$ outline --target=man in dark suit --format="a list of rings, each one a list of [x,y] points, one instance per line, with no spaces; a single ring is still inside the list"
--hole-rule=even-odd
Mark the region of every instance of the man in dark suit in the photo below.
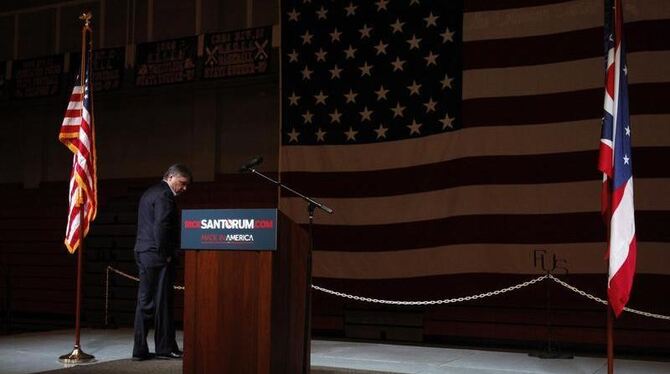
[[[138,210],[137,235],[135,247],[135,256],[140,278],[134,328],[133,360],[144,360],[151,357],[147,343],[147,336],[150,325],[153,319],[155,331],[155,350],[157,358],[181,358],[182,354],[176,343],[173,315],[173,290],[175,274],[175,252],[179,247],[179,216],[174,197],[186,191],[192,180],[191,171],[183,164],[174,164],[167,169],[161,182],[149,188],[141,197]]]

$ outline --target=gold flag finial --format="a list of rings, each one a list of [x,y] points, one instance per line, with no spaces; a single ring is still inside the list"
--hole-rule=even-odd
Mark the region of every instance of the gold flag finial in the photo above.
[[[85,22],[85,24],[84,26],[88,28],[90,25],[90,20],[92,19],[92,15],[90,11],[82,13],[79,17],[79,19]]]

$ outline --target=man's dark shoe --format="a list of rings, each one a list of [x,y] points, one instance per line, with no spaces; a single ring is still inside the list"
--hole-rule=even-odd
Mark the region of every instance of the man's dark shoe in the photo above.
[[[155,356],[159,359],[181,359],[183,356],[183,352],[179,351],[175,351],[165,354],[158,354]]]
[[[133,360],[131,361],[143,361],[148,360],[154,357],[154,355],[150,354],[145,354],[141,355],[133,355],[131,359]]]

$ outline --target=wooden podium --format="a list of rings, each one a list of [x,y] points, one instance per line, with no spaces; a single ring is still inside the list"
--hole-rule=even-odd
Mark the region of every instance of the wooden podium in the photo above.
[[[304,369],[305,325],[306,269],[308,250],[308,237],[305,231],[279,211],[277,229],[277,251],[222,250],[209,250],[187,251],[185,259],[184,336],[183,372],[187,374],[204,373],[282,373],[293,374],[310,372]]]

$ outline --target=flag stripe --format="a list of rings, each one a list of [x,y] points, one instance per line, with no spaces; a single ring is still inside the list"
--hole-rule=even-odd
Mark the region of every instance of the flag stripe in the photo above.
[[[464,0],[464,10],[467,12],[484,11],[488,11],[496,9],[531,7],[552,4],[559,4],[573,1],[571,0],[497,0],[493,2],[489,0]]]
[[[544,35],[503,39],[493,39],[470,41],[463,44],[463,68],[467,70],[472,69],[509,67],[546,64],[597,57],[602,55],[602,28],[591,28],[548,35]],[[663,19],[634,22],[626,25],[630,47],[629,52],[670,50],[670,40],[666,38],[650,38],[649,35],[670,35],[670,20]],[[543,53],[528,53],[528,51],[540,51]],[[497,58],[488,58],[495,55]]]
[[[521,96],[567,92],[590,89],[602,89],[602,57],[550,64],[516,67],[467,70],[463,74],[463,99],[494,97]],[[636,73],[630,79],[631,84],[644,83],[670,82],[670,64],[658,65],[657,61],[670,61],[670,51],[654,51],[650,52],[640,52],[628,54],[629,68]],[[553,79],[558,76],[566,79]]]
[[[493,10],[500,1],[482,0],[490,9],[479,8],[486,11],[465,12],[464,17],[464,41],[492,39],[504,39],[533,36],[554,34],[563,32],[602,27],[603,19],[603,10],[602,3],[591,0],[577,0],[562,2],[558,2],[554,5],[549,4],[529,9],[513,7],[501,10]],[[624,7],[628,22],[627,27],[631,22],[659,19],[670,19],[670,8],[665,0],[640,0],[632,2],[625,2]]]
[[[513,127],[476,127],[420,139],[413,139],[402,142],[389,142],[377,144],[350,145],[346,147],[330,146],[302,146],[282,147],[282,162],[286,170],[301,172],[318,172],[323,170],[323,164],[328,160],[337,160],[328,165],[328,172],[348,172],[410,167],[421,164],[430,164],[467,157],[480,156],[529,155],[588,151],[596,149],[597,143],[593,141],[600,131],[600,118],[570,122],[562,122]],[[664,124],[670,123],[670,115],[639,115],[631,116],[638,130],[636,134],[636,144],[641,147],[662,147],[670,144],[670,131],[664,131]],[[424,152],[417,154],[414,149],[419,141]],[[379,157],[368,157],[376,153]]]
[[[575,243],[584,242],[603,243],[605,239],[604,230],[599,211],[570,213],[513,215],[515,214],[458,216],[431,220],[379,225],[314,225],[315,249],[321,251],[369,252],[374,251],[400,251],[408,249],[472,243],[527,243]],[[645,225],[646,229],[637,233],[641,241],[649,241],[666,242],[670,241],[670,232],[655,221],[668,216],[668,211],[640,211],[635,212],[639,226]],[[486,230],[472,230],[473,226]]]
[[[545,214],[579,212],[597,212],[600,208],[598,198],[601,181],[587,181],[581,182],[521,185],[469,185],[420,193],[412,193],[383,197],[322,198],[322,202],[337,212],[346,212],[350,214],[317,215],[317,223],[323,225],[369,225],[421,221],[465,215],[492,214]],[[636,178],[636,189],[639,193],[637,202],[638,209],[652,211],[670,211],[670,194],[664,193],[670,190],[670,178],[652,179]],[[292,217],[296,217],[297,223],[306,224],[305,205],[303,199],[295,197],[283,199],[282,211]],[[394,213],[398,206],[403,206],[403,215],[399,216]],[[654,195],[661,198],[647,198]]]
[[[600,178],[591,165],[598,159],[597,150],[576,152],[525,156],[514,155],[471,157],[404,168],[343,173],[339,172],[325,172],[319,173],[299,172],[283,173],[283,181],[288,184],[309,191],[315,191],[312,195],[318,197],[366,197],[385,196],[428,191],[470,185],[480,185],[556,183],[574,181],[592,181]],[[636,159],[640,161],[637,173],[640,178],[662,178],[670,176],[670,169],[654,167],[660,162],[670,162],[670,147],[636,148]],[[550,174],[542,172],[547,169],[556,171]],[[411,179],[412,184],[397,182]],[[282,196],[291,196],[290,193],[283,191]]]
[[[603,115],[601,107],[603,100],[602,89],[577,90],[569,92],[520,96],[470,99],[463,101],[463,127],[488,126],[504,126],[534,124],[550,122],[563,122],[599,118]],[[628,86],[631,97],[631,114],[665,114],[670,112],[670,106],[666,105],[665,95],[670,89],[670,82],[656,82],[652,83],[641,83]],[[524,111],[509,111],[508,108],[524,108]],[[558,101],[562,105],[555,105]]]
[[[415,249],[400,251],[378,252],[357,252],[315,251],[313,275],[320,278],[320,283],[324,278],[378,280],[404,279],[408,281],[413,278],[464,273],[500,273],[533,274],[542,273],[541,268],[534,266],[534,251],[539,250],[547,254],[547,265],[551,266],[549,257],[554,253],[566,260],[566,265],[571,274],[602,273],[606,272],[606,265],[602,260],[602,243],[571,243],[563,244],[549,243],[527,244],[484,244],[464,244]],[[657,259],[667,256],[667,242],[639,242],[640,251],[645,253],[645,257],[639,257],[639,273],[660,274],[670,274],[670,269]]]

